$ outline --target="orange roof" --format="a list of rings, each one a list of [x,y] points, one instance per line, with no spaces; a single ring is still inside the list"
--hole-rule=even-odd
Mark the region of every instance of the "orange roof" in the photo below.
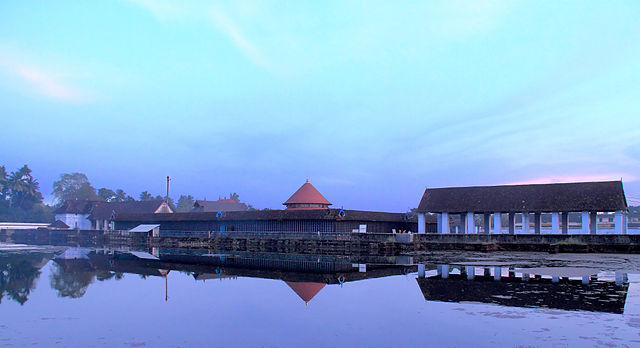
[[[308,181],[300,187],[283,205],[292,204],[322,204],[331,205],[331,203],[311,184]]]
[[[321,290],[327,285],[322,283],[304,282],[294,282],[286,281],[285,283],[292,289],[293,289],[300,298],[307,303]]]

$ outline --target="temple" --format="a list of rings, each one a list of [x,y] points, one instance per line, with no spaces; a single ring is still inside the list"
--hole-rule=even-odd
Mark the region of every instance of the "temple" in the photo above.
[[[114,214],[115,230],[129,230],[141,224],[155,224],[160,225],[160,235],[182,234],[189,231],[226,233],[231,232],[290,233],[323,234],[374,233],[392,233],[413,232],[417,231],[416,217],[403,213],[397,213],[366,211],[328,208],[332,204],[307,180],[290,198],[283,203],[287,209],[278,210],[274,209],[237,211],[197,212],[162,214]],[[429,228],[435,230],[435,219],[428,221]]]

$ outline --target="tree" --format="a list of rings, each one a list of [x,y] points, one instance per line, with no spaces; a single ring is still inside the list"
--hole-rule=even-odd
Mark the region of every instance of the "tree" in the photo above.
[[[116,194],[113,190],[105,188],[100,188],[98,191],[98,198],[102,201],[108,202],[117,201],[118,196]]]
[[[9,191],[10,201],[10,206],[17,207],[27,210],[31,209],[36,204],[41,203],[43,198],[41,193],[39,191],[39,182],[31,175],[31,170],[26,164],[23,167],[16,171],[11,173],[11,174],[7,181],[7,187]]]
[[[126,200],[127,196],[125,192],[121,189],[117,189],[115,193],[115,201],[118,202],[122,202]]]
[[[147,191],[144,191],[140,193],[139,197],[140,201],[147,201],[152,199],[152,195]]]
[[[7,195],[8,187],[8,174],[7,174],[5,166],[0,166],[0,200],[5,200]]]
[[[53,183],[53,194],[58,204],[62,204],[65,200],[97,200],[98,198],[94,189],[91,185],[86,175],[82,173],[73,173],[69,174],[62,174],[59,180]]]
[[[240,202],[239,195],[235,192],[231,193],[230,192],[229,198],[237,202]]]
[[[195,202],[194,197],[190,195],[181,195],[178,201],[177,207],[177,211],[180,212],[188,212],[192,210]]]

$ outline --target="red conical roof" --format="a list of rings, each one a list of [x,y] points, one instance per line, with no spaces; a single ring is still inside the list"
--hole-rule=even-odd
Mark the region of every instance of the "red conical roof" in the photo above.
[[[293,289],[300,298],[307,303],[321,290],[327,285],[322,283],[304,282],[294,282],[284,281],[292,289]]]
[[[294,204],[318,204],[331,205],[331,203],[311,184],[308,181],[300,187],[283,205]]]

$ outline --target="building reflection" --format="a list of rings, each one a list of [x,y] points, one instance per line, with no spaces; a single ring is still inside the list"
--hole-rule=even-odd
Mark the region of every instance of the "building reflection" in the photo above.
[[[597,275],[598,271],[593,269],[569,268],[518,268],[499,266],[437,265],[435,273],[428,276],[420,264],[417,282],[425,299],[429,301],[490,303],[505,306],[531,308],[551,308],[555,309],[615,313],[623,314],[629,285],[626,273],[616,273],[615,280],[599,280]]]
[[[123,249],[96,249],[70,248],[53,259],[55,265],[51,277],[51,287],[57,290],[59,296],[75,298],[82,297],[94,280],[118,279],[127,274],[136,274],[143,278],[152,277],[165,277],[165,299],[169,298],[167,274],[172,271],[190,274],[196,281],[221,280],[230,280],[242,277],[281,280],[307,305],[326,285],[340,286],[345,283],[366,279],[405,274],[416,271],[416,267],[406,262],[411,261],[404,257],[372,257],[369,264],[363,263],[363,259],[344,256],[327,256],[294,254],[220,253],[208,250],[154,250],[150,253]]]

